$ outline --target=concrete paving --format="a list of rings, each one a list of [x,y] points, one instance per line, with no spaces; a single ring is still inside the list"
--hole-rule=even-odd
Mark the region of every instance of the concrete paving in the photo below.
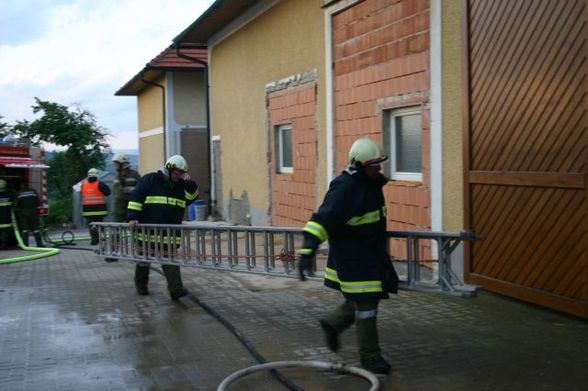
[[[0,264],[0,390],[214,390],[231,373],[258,363],[249,350],[217,319],[189,297],[173,303],[167,294],[164,277],[152,271],[149,296],[137,296],[133,284],[134,264],[127,262],[106,263],[82,243],[53,257],[27,262]],[[395,367],[392,375],[379,377],[382,390],[588,390],[588,322],[486,292],[471,300],[437,294],[402,291],[380,305],[379,319],[381,346],[385,357]],[[237,332],[267,361],[315,360],[359,365],[353,327],[342,335],[342,351],[336,354],[325,348],[317,320],[342,300],[338,294],[316,282],[189,268],[183,268],[184,282],[191,294],[236,328]],[[294,368],[280,372],[304,390],[368,390],[370,384],[358,377]],[[283,390],[288,389],[266,373],[257,373],[237,381],[230,390]],[[0,259],[15,255],[20,251],[0,252]]]

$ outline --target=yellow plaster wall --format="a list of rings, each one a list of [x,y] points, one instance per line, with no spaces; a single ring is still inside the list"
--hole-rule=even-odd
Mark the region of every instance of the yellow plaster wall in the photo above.
[[[206,124],[206,104],[204,72],[177,72],[173,74],[174,86],[173,92],[175,105],[174,110],[174,119],[177,124],[189,124],[191,125]]]
[[[156,129],[163,130],[164,117],[163,110],[163,89],[153,86],[149,86],[140,92],[137,98],[138,102],[139,151],[139,166],[138,170],[141,175],[155,170],[163,165],[165,159],[164,134],[158,134],[141,137],[143,133]],[[161,79],[158,84],[164,85],[165,81]]]
[[[139,139],[139,172],[142,176],[147,173],[152,172],[163,166],[165,162],[165,156],[163,148],[163,133],[151,136],[145,137]]]
[[[253,21],[212,48],[211,94],[212,135],[221,135],[223,184],[223,198],[228,199],[230,190],[237,197],[247,190],[251,207],[260,210],[267,210],[269,203],[269,181],[267,155],[268,147],[266,101],[265,88],[266,84],[314,69],[318,70],[318,113],[319,150],[318,183],[324,183],[326,156],[324,136],[325,123],[324,36],[324,14],[320,6],[323,0],[283,0]]]
[[[148,130],[163,126],[164,121],[163,118],[163,91],[161,88],[153,86],[148,86],[138,94],[138,118],[139,132]],[[161,80],[156,83],[165,86],[165,80]]]
[[[462,35],[462,0],[444,0],[442,13],[442,62],[443,118],[442,122],[443,130],[443,230],[452,231],[458,231],[464,228],[464,198],[463,175],[463,113],[464,105],[462,60],[463,56]]]

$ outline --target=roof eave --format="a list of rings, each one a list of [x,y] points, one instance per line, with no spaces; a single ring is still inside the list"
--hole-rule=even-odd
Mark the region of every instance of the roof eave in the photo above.
[[[235,19],[252,6],[262,0],[216,0],[201,16],[177,36],[172,40],[175,46],[180,46],[188,43],[207,42],[209,38],[219,31]]]

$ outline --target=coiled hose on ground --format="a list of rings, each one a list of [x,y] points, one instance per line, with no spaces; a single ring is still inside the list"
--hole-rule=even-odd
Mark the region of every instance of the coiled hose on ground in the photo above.
[[[12,224],[15,236],[18,244],[21,249],[26,251],[30,251],[37,252],[37,254],[28,255],[4,259],[0,259],[0,264],[5,264],[19,262],[29,261],[47,257],[55,255],[59,253],[59,249],[55,248],[48,248],[34,247],[25,245],[20,234],[14,212],[12,212]]]

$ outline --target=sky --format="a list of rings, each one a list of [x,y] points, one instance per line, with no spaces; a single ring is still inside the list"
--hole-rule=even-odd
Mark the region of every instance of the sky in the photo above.
[[[31,108],[36,98],[67,106],[78,104],[95,115],[97,124],[113,135],[107,139],[112,149],[138,149],[136,97],[114,96],[115,92],[139,72],[152,59],[172,44],[172,40],[199,17],[215,0],[0,0],[0,115],[3,122],[13,124],[18,120],[32,120],[36,118]]]

